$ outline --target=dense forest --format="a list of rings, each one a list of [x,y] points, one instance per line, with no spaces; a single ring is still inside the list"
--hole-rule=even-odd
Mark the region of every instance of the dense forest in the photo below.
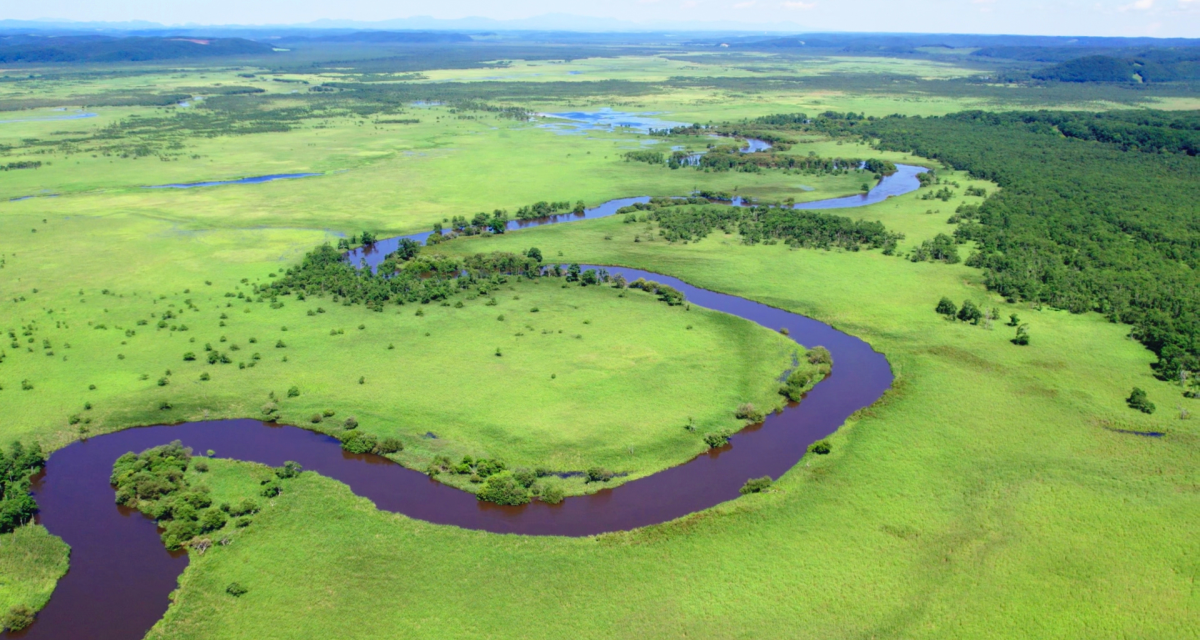
[[[887,231],[882,223],[875,221],[854,220],[843,216],[806,210],[794,210],[788,207],[762,205],[746,207],[719,205],[696,205],[704,199],[694,198],[683,200],[656,198],[649,203],[624,208],[617,212],[626,214],[625,223],[644,221],[657,223],[660,235],[669,241],[699,241],[718,229],[728,234],[737,233],[744,244],[774,244],[781,241],[793,247],[831,249],[835,247],[855,251],[865,248],[882,249],[890,256],[903,235]]]
[[[977,243],[966,264],[984,269],[988,287],[1013,300],[1027,300],[1077,312],[1096,311],[1133,327],[1133,335],[1159,356],[1154,369],[1164,379],[1179,379],[1182,371],[1200,371],[1200,158],[1196,157],[1197,113],[1140,111],[1125,113],[1006,113],[968,112],[929,118],[894,116],[876,120],[814,119],[807,128],[874,139],[880,148],[915,153],[999,184],[1001,188],[978,207],[960,212],[956,238]]]
[[[1041,80],[1053,80],[1067,82],[1169,82],[1200,79],[1200,47],[1181,50],[1151,50],[1128,57],[1098,54],[1073,59],[1033,72],[1031,77]]]
[[[239,38],[114,37],[102,36],[66,36],[11,35],[0,37],[0,64],[28,63],[124,62],[192,58],[205,58],[238,55],[261,55],[273,52],[272,45]]]
[[[37,510],[37,504],[30,495],[30,476],[40,470],[46,459],[37,443],[27,446],[19,442],[14,442],[7,453],[0,449],[0,533],[7,533],[32,520]]]

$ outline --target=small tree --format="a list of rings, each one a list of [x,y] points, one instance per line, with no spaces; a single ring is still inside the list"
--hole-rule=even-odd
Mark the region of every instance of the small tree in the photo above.
[[[728,435],[713,433],[715,434],[708,434],[704,436],[704,441],[707,446],[712,449],[720,448],[728,444]]]
[[[556,484],[548,484],[541,488],[541,492],[538,496],[540,500],[549,504],[558,504],[565,498],[562,489]]]
[[[489,476],[484,483],[477,495],[479,500],[505,505],[520,505],[528,503],[530,499],[529,491],[519,482],[514,477],[512,473],[506,471]]]
[[[302,471],[302,465],[294,461],[286,461],[283,466],[275,468],[274,472],[276,476],[282,479],[290,479],[299,476]]]
[[[376,451],[378,446],[378,442],[377,438],[374,434],[364,433],[356,431],[351,431],[343,437],[341,446],[345,451],[356,454],[361,454],[372,453]]]
[[[950,318],[954,318],[958,311],[958,310],[954,303],[953,303],[948,297],[942,297],[936,308],[936,312]]]
[[[1145,391],[1139,387],[1134,387],[1130,396],[1126,399],[1128,406],[1147,414],[1153,414],[1156,408],[1155,404],[1150,401]]]
[[[1012,343],[1016,345],[1023,346],[1029,345],[1030,337],[1027,324],[1022,324],[1017,328],[1015,337],[1012,339]]]
[[[612,479],[615,475],[613,472],[603,467],[597,467],[599,466],[589,468],[586,473],[587,477],[587,482],[607,482]]]
[[[823,439],[816,442],[809,446],[808,451],[820,455],[825,455],[831,452],[831,445],[828,441]]]
[[[976,325],[984,317],[982,312],[971,300],[966,300],[958,311],[957,318],[962,321],[967,322],[971,322]]]
[[[768,476],[763,476],[763,477],[746,480],[746,482],[740,490],[741,495],[747,495],[753,493],[758,493],[766,490],[773,484],[773,480]]]

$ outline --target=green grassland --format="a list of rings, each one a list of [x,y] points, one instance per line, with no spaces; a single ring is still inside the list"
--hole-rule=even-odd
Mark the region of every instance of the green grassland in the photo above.
[[[1150,354],[1125,336],[1126,330],[1096,317],[1007,305],[985,293],[972,268],[906,261],[874,252],[832,252],[741,245],[729,236],[676,246],[632,241],[629,226],[613,218],[449,244],[464,252],[534,242],[575,260],[624,264],[670,272],[695,283],[813,315],[868,340],[891,360],[898,380],[883,402],[857,415],[832,438],[834,454],[802,461],[766,494],[737,500],[679,521],[632,532],[581,539],[498,536],[429,525],[377,511],[337,483],[306,474],[240,542],[195,560],[183,577],[177,601],[150,637],[170,638],[401,634],[407,637],[613,637],[1012,637],[1028,633],[1057,637],[1189,637],[1196,626],[1197,545],[1189,523],[1197,509],[1196,422],[1178,420],[1171,410],[1150,417],[1130,410],[1120,401],[1131,385],[1144,386],[1165,410],[1177,392],[1149,375]],[[1007,326],[990,330],[941,319],[932,308],[941,295],[997,306],[1030,322],[1035,340],[1026,348],[1011,345]],[[222,589],[235,580],[251,592],[233,603]],[[1114,429],[1164,431],[1164,438],[1144,438]],[[884,219],[895,215],[886,203],[869,211]],[[285,622],[270,614],[281,609],[299,613]]]
[[[14,607],[23,605],[33,611],[39,611],[49,599],[58,580],[67,572],[68,566],[69,547],[59,538],[48,533],[44,527],[33,524],[19,528],[10,534],[0,535],[0,612],[8,613]]]
[[[79,436],[141,424],[208,417],[259,416],[272,391],[281,399],[280,420],[310,426],[310,417],[331,409],[340,417],[319,426],[337,431],[344,416],[355,415],[366,431],[403,439],[409,447],[400,460],[422,470],[434,454],[498,456],[512,464],[574,470],[602,464],[639,476],[683,461],[705,448],[699,436],[684,430],[690,416],[704,432],[736,430],[735,408],[745,401],[767,407],[779,404],[776,379],[790,364],[795,344],[751,323],[696,307],[668,307],[644,292],[559,286],[559,280],[514,281],[487,296],[461,295],[454,304],[389,306],[383,314],[326,299],[286,299],[282,308],[225,295],[250,290],[233,277],[253,274],[262,283],[278,263],[261,251],[237,252],[246,234],[176,235],[162,224],[138,219],[117,239],[74,221],[54,220],[33,233],[11,229],[4,237],[30,238],[3,269],[12,286],[4,303],[6,358],[0,376],[12,436],[35,437],[57,447]],[[319,235],[281,232],[275,243],[316,241]],[[230,364],[208,364],[206,346],[230,356]],[[141,255],[136,264],[122,265],[116,249]],[[82,274],[63,287],[64,267]],[[650,387],[658,389],[652,403],[639,395]],[[283,399],[290,386],[299,386],[300,397]],[[203,268],[225,262],[225,269]]]
[[[1099,318],[1008,304],[986,292],[977,269],[880,254],[747,245],[719,231],[702,241],[669,245],[646,223],[626,224],[618,217],[444,243],[437,251],[458,254],[539,247],[549,261],[638,266],[812,316],[869,341],[891,361],[897,382],[882,402],[861,412],[832,437],[833,454],[807,457],[770,489],[661,526],[583,539],[502,536],[441,527],[381,512],[340,483],[305,472],[231,544],[193,555],[169,610],[150,637],[893,637],[1193,637],[1200,624],[1194,515],[1200,511],[1196,420],[1178,420],[1179,389],[1151,377],[1152,354],[1128,336],[1128,328]],[[462,120],[447,107],[405,109],[419,124],[393,125],[347,116],[300,124],[290,132],[185,139],[176,160],[67,153],[21,155],[22,139],[89,132],[129,116],[167,113],[149,107],[102,107],[92,120],[0,124],[0,144],[15,146],[7,158],[51,164],[0,174],[0,200],[47,191],[61,196],[0,203],[0,393],[6,413],[2,436],[38,440],[52,449],[81,437],[141,424],[220,417],[257,417],[274,391],[284,421],[335,433],[350,414],[369,432],[404,440],[399,462],[421,469],[433,455],[488,455],[519,465],[575,469],[597,463],[637,477],[685,460],[704,448],[699,433],[737,428],[731,410],[742,402],[778,404],[777,378],[791,360],[795,345],[768,330],[700,308],[669,307],[640,292],[512,280],[489,296],[461,297],[464,306],[388,306],[382,314],[325,299],[285,300],[282,308],[236,298],[339,234],[417,232],[449,217],[552,200],[598,202],[631,195],[682,195],[698,187],[763,198],[809,200],[857,193],[864,176],[708,173],[621,161],[644,137],[628,132],[566,135],[482,113]],[[665,119],[706,122],[798,111],[935,114],[988,104],[982,99],[937,95],[678,87],[647,95],[539,101],[537,111],[602,106],[663,113]],[[66,567],[66,546],[36,526],[0,538],[0,608],[21,601],[37,609]],[[840,214],[880,221],[905,235],[900,253],[952,227],[947,221],[969,186],[996,187],[938,168],[951,200],[921,200],[927,190]],[[517,64],[515,71],[629,79],[740,74],[745,70],[659,58]],[[1033,335],[1029,347],[1011,345],[1012,327],[983,328],[945,320],[933,310],[942,295],[1021,315]],[[929,161],[813,136],[787,152],[935,164]],[[142,185],[233,178],[298,171],[326,174],[301,180],[186,190],[145,190]],[[204,482],[230,497],[255,485],[261,467],[215,460]],[[175,72],[161,88],[250,81],[226,71]],[[951,64],[892,60],[890,72],[955,75]],[[1161,408],[1153,417],[1126,408],[1123,399],[1136,384]],[[829,60],[829,72],[881,72],[869,59]],[[21,90],[65,97],[104,88],[99,84]],[[492,69],[429,73],[439,79],[503,74]],[[121,90],[144,89],[165,75],[123,79]],[[206,342],[232,358],[230,364],[206,364]],[[250,590],[238,599],[224,591],[235,580]],[[1164,432],[1153,439],[1121,431]],[[289,84],[258,83],[280,93]]]

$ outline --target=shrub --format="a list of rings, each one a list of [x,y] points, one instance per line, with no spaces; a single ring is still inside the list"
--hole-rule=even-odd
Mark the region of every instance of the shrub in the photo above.
[[[532,486],[538,477],[535,471],[528,469],[519,469],[513,472],[513,476],[516,481],[524,487],[528,488]]]
[[[824,346],[817,346],[808,352],[807,359],[810,364],[817,365],[832,366],[832,355]]]
[[[505,505],[520,505],[528,503],[530,499],[528,490],[523,486],[508,472],[501,472],[488,477],[477,495],[479,500]]]
[[[551,504],[558,504],[565,498],[562,489],[556,484],[549,484],[542,487],[538,500]]]
[[[231,582],[226,589],[226,593],[234,597],[240,597],[248,592],[247,588],[236,582]]]
[[[728,444],[728,436],[721,434],[708,434],[704,436],[704,442],[708,447],[713,449],[722,447]]]
[[[211,508],[202,512],[199,518],[199,525],[202,533],[212,532],[221,529],[225,524],[227,520],[225,514],[219,509]]]
[[[587,482],[608,482],[615,476],[614,472],[602,467],[591,467],[586,472]]]
[[[299,476],[302,471],[302,467],[298,462],[292,461],[286,461],[281,467],[274,468],[274,472],[277,477],[283,479],[289,479]]]
[[[34,622],[35,614],[27,605],[19,604],[11,607],[0,622],[0,627],[15,632],[24,629]]]
[[[352,431],[343,438],[341,446],[345,451],[356,454],[364,454],[376,452],[378,445],[377,437],[373,434]]]
[[[477,459],[474,464],[476,474],[483,478],[502,472],[506,469],[505,463],[499,460]],[[470,458],[464,458],[465,462]]]
[[[281,488],[279,484],[276,480],[273,479],[266,482],[261,486],[260,491],[261,495],[268,498],[277,496],[281,493]]]
[[[831,444],[826,440],[822,439],[809,446],[808,451],[820,455],[825,455],[831,452]]]
[[[191,465],[193,469],[199,473],[206,473],[209,471],[209,467],[206,461],[202,460],[197,460]]]
[[[293,386],[288,389],[287,393],[287,397],[291,398],[293,397],[297,397],[301,394],[297,386]]]
[[[357,428],[358,422],[354,416],[349,416],[344,420],[343,425],[345,429],[350,430]]]
[[[799,402],[812,379],[812,372],[798,369],[790,374],[780,388],[780,393],[793,402]]]
[[[976,325],[984,317],[982,312],[971,300],[965,300],[956,317],[963,322],[971,322]]]
[[[735,417],[753,422],[761,422],[765,417],[763,413],[757,410],[752,403],[745,403],[740,405],[735,413]]]
[[[942,297],[936,308],[936,312],[950,318],[954,318],[958,311],[956,306],[948,297]]]
[[[322,422],[323,418],[320,414],[313,414],[310,418],[310,422],[314,424],[318,424]]]
[[[385,454],[391,454],[403,451],[404,447],[403,443],[398,438],[389,437],[381,440],[378,446],[378,452]]]
[[[762,492],[769,488],[773,484],[773,480],[768,476],[763,476],[763,477],[746,480],[746,482],[740,490],[740,494],[744,495]]]
[[[196,356],[194,352],[186,352],[183,356],[183,361],[192,361],[196,360]]]
[[[1011,342],[1016,345],[1021,346],[1025,346],[1029,344],[1030,340],[1030,336],[1027,325],[1022,324],[1017,328],[1015,336]]]
[[[1140,411],[1147,414],[1152,414],[1156,409],[1155,404],[1149,401],[1146,393],[1142,388],[1134,387],[1130,395],[1126,401],[1129,407]]]

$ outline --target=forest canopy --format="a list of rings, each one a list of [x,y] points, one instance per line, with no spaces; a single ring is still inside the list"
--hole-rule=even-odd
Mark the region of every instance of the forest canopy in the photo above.
[[[977,250],[966,263],[984,269],[988,287],[1013,300],[1034,301],[1077,312],[1096,311],[1134,327],[1132,334],[1160,357],[1155,367],[1161,377],[1174,379],[1183,371],[1200,371],[1200,159],[1196,158],[1200,114],[1141,111],[1104,114],[1032,112],[999,114],[974,111],[929,118],[894,116],[876,120],[817,119],[807,126],[833,133],[875,139],[880,148],[918,154],[997,183],[1001,188],[968,216],[960,216],[957,238],[977,242]]]

